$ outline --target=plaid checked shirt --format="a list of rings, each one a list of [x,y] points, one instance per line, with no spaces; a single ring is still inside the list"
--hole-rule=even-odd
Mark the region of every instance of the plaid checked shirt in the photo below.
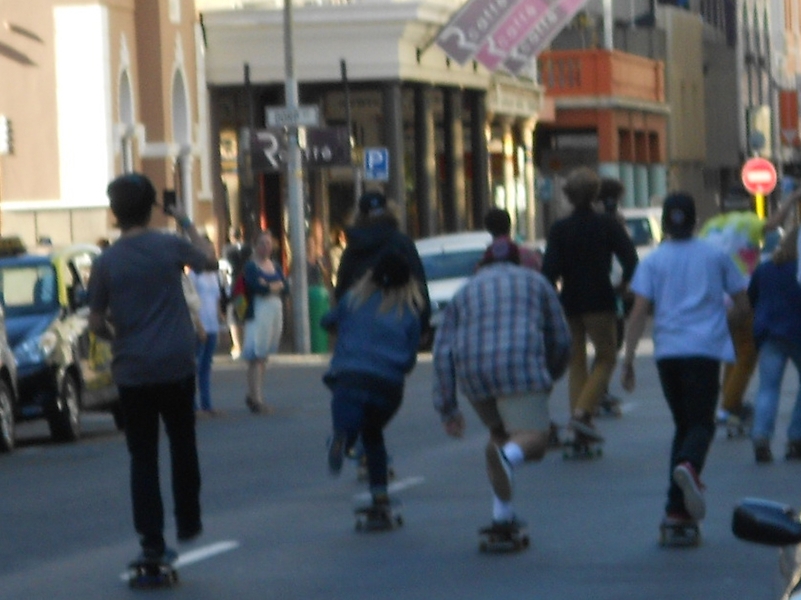
[[[457,409],[457,388],[471,400],[480,400],[526,392],[549,391],[567,367],[571,342],[569,330],[558,296],[549,282],[540,273],[509,263],[496,263],[480,269],[456,295],[446,308],[443,322],[436,334],[433,352],[435,375],[434,406],[445,419]]]

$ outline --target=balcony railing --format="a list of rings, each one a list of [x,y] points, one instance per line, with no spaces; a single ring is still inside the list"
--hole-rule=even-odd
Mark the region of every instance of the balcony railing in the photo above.
[[[598,96],[611,96],[663,103],[665,99],[664,82],[664,66],[662,62],[619,51],[594,49],[590,50],[572,50],[550,51],[542,53],[538,60],[539,72],[547,95],[555,97]]]

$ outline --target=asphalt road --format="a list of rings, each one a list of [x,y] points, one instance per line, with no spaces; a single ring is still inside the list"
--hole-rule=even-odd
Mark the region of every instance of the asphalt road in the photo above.
[[[329,431],[328,395],[320,380],[325,358],[281,356],[268,367],[267,395],[278,411],[272,416],[253,416],[245,409],[245,365],[223,358],[214,366],[214,400],[225,415],[199,421],[205,533],[196,543],[181,547],[180,586],[157,593],[159,598],[226,599],[492,599],[505,598],[686,599],[776,598],[777,551],[737,541],[730,532],[731,511],[738,498],[759,495],[801,506],[801,463],[787,463],[779,457],[798,377],[788,372],[774,450],[780,459],[767,467],[754,464],[749,441],[717,435],[703,478],[707,485],[708,516],[702,525],[703,545],[694,549],[662,549],[658,544],[658,525],[663,509],[671,426],[650,356],[638,359],[639,390],[625,399],[624,417],[598,420],[607,441],[602,459],[566,462],[558,451],[518,470],[516,494],[517,513],[530,524],[531,548],[516,555],[486,555],[478,552],[477,529],[489,522],[491,502],[483,464],[484,431],[467,406],[468,429],[462,441],[446,437],[431,406],[431,355],[425,355],[409,380],[403,407],[386,432],[396,476],[393,487],[403,504],[404,527],[390,533],[355,533],[352,510],[367,491],[349,462],[338,479],[327,475],[324,444]],[[0,498],[3,504],[0,543],[0,599],[93,599],[132,598],[143,592],[130,591],[120,576],[139,550],[130,519],[126,446],[107,415],[85,415],[85,436],[78,444],[52,445],[42,424],[21,425],[18,450],[0,458]],[[552,395],[552,414],[558,422],[568,418],[564,380]],[[164,458],[162,485],[170,512],[168,461]],[[168,513],[168,540],[174,540],[174,522]]]

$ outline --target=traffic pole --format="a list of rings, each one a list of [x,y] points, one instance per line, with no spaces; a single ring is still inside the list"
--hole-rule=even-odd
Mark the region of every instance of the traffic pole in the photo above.
[[[755,206],[757,215],[760,219],[764,219],[765,215],[765,195],[761,193],[755,193]]]
[[[294,351],[299,354],[310,354],[310,336],[306,244],[306,237],[303,200],[303,173],[297,125],[290,125],[288,131],[287,179],[290,247],[292,253],[290,291],[294,339]],[[284,0],[285,92],[285,101],[287,109],[292,112],[298,112],[298,85],[295,79],[292,32],[293,24],[291,0]]]

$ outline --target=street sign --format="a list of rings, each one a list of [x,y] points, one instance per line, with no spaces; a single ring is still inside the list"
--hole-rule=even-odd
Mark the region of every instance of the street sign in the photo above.
[[[338,166],[346,166],[351,164],[350,147],[350,141],[347,127],[308,127],[306,131],[306,144],[301,150],[304,166],[311,168],[322,168]],[[251,141],[251,167],[256,172],[273,172],[281,170],[286,166],[287,145],[285,132],[283,128],[269,128],[256,130]]]
[[[757,195],[763,195],[770,194],[774,189],[777,183],[777,172],[774,166],[769,160],[762,158],[753,158],[748,160],[742,168],[741,177],[744,187],[751,193]]]
[[[389,181],[389,155],[387,147],[368,147],[364,149],[364,179],[375,181]]]
[[[272,127],[307,127],[319,125],[319,108],[315,105],[302,105],[295,108],[281,107],[269,107],[266,109],[267,115],[267,124]]]

